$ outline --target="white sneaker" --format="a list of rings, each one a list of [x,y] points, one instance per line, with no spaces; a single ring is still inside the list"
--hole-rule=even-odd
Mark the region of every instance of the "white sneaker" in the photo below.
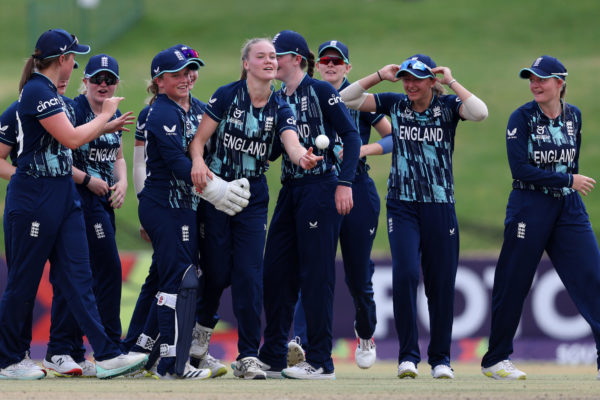
[[[31,352],[27,351],[24,358],[21,362],[21,366],[22,365],[28,368],[37,369],[41,371],[46,375],[47,375],[46,370],[41,367],[30,358],[30,353]]]
[[[301,362],[305,362],[305,353],[301,345],[301,338],[297,336],[288,343],[287,362],[288,367],[292,367]]]
[[[192,340],[190,350],[190,356],[201,359],[208,353],[208,348],[213,329],[206,327],[199,325],[201,324],[196,323],[193,329],[192,334]]]
[[[161,379],[173,380],[174,379],[204,380],[210,378],[211,374],[211,369],[199,369],[194,367],[188,362],[186,362],[184,370],[183,375],[180,376],[176,374],[166,373],[165,375],[161,375],[157,373],[157,376]]]
[[[367,369],[374,365],[376,358],[376,346],[373,338],[369,339],[365,339],[357,338],[357,346],[355,352],[355,360],[358,367],[363,369]]]
[[[24,359],[17,363],[10,365],[5,368],[0,368],[0,380],[36,380],[44,378],[46,376],[46,372],[37,365],[31,365],[32,361]]]
[[[418,371],[416,366],[415,363],[408,361],[404,361],[399,364],[398,368],[398,372],[397,376],[401,379],[409,377],[415,379],[418,375]]]
[[[248,380],[253,379],[266,379],[267,375],[265,371],[262,371],[261,364],[267,365],[262,363],[255,357],[246,357],[232,363],[231,366],[232,367],[234,376]]]
[[[526,373],[516,368],[510,360],[506,359],[495,364],[487,368],[482,368],[482,373],[486,376],[494,379],[503,380],[526,380]]]
[[[148,360],[148,353],[130,352],[127,354],[122,354],[116,357],[102,361],[96,361],[96,371],[98,379],[108,379],[123,375],[129,372],[137,370]]]
[[[92,378],[96,377],[96,365],[92,362],[87,359],[77,364],[81,367],[82,371],[81,377]]]
[[[317,369],[316,369],[307,362],[304,361],[299,363],[294,366],[283,369],[281,373],[286,378],[294,379],[313,380],[335,380],[335,372],[325,373],[322,367]]]
[[[208,352],[205,357],[201,359],[198,368],[203,369],[207,369],[211,370],[211,378],[216,378],[225,375],[227,372],[227,367],[223,364],[217,359],[211,356]]]
[[[433,378],[438,379],[454,379],[454,375],[453,370],[449,365],[442,364],[440,364],[431,369],[433,370],[431,372]]]
[[[78,376],[82,375],[82,368],[74,361],[70,355],[54,355],[50,356],[48,354],[43,361],[42,364],[44,367],[52,371],[56,376],[61,377],[67,377]]]
[[[257,357],[257,363],[260,369],[264,372],[265,372],[267,378],[272,379],[282,379],[284,378],[280,371],[275,370],[271,370],[271,366],[263,362],[259,359]],[[236,374],[236,370],[240,370],[241,366],[239,365],[239,361],[235,361],[231,363],[231,367],[234,371],[234,376],[239,376],[237,375]]]

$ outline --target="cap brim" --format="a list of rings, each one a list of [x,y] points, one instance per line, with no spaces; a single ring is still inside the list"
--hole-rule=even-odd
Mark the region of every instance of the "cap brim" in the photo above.
[[[81,54],[88,54],[90,51],[90,46],[77,44],[63,54],[67,54],[70,53]]]
[[[202,67],[205,66],[205,65],[204,61],[199,58],[195,57],[191,57],[193,58],[188,58],[188,60],[197,62],[198,63],[198,67]]]
[[[321,57],[322,53],[328,49],[332,49],[339,53],[342,58],[344,59],[345,63],[349,64],[349,60],[345,57],[341,50],[334,46],[330,45],[323,47],[319,52],[318,56]]]
[[[165,73],[172,73],[177,72],[187,67],[190,67],[190,69],[195,70],[199,69],[200,65],[198,61],[197,62],[195,58],[190,58],[192,59],[186,59],[184,64],[180,66],[173,69],[161,71],[159,74],[153,76],[152,79],[154,79]]]
[[[555,77],[559,78],[558,76],[550,74],[548,74],[541,70],[536,68],[522,68],[519,73],[519,77],[523,79],[529,79],[532,73],[533,74],[539,78],[546,79],[551,77]]]
[[[85,77],[88,78],[93,76],[99,73],[104,71],[108,72],[114,76],[118,79],[120,79],[119,75],[117,74],[115,74],[115,72],[109,69],[103,68],[94,71],[90,73],[85,73]]]
[[[408,73],[420,79],[430,78],[434,78],[431,74],[425,71],[409,69],[400,69],[396,74],[396,78],[400,78],[403,74]]]

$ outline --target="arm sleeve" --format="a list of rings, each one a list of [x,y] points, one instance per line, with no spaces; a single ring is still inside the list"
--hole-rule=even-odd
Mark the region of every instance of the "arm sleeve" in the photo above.
[[[133,175],[134,187],[137,194],[139,194],[143,190],[146,177],[146,173],[145,152],[144,146],[134,146],[133,155]]]
[[[392,134],[388,134],[376,142],[377,143],[381,146],[383,150],[383,154],[387,154],[393,151],[393,141]]]
[[[508,160],[513,179],[519,180],[525,183],[541,186],[556,187],[569,187],[572,183],[572,176],[569,174],[546,170],[540,168],[530,163],[529,159],[528,144],[530,133],[526,118],[520,110],[516,110],[510,117],[507,128],[507,140],[506,138]]]

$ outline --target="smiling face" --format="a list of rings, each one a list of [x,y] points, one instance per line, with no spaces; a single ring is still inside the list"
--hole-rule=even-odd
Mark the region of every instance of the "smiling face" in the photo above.
[[[107,71],[102,71],[90,77],[82,79],[87,89],[87,95],[88,101],[92,104],[96,104],[100,105],[108,98],[113,97],[116,90],[118,81],[114,75]]]
[[[541,78],[531,74],[529,78],[530,86],[530,90],[534,96],[535,101],[539,104],[544,104],[560,98],[560,92],[563,84],[562,80],[554,77],[548,78]]]
[[[344,78],[349,72],[352,66],[343,62],[343,58],[339,52],[334,49],[326,49],[320,56],[320,60],[317,65],[317,69],[323,80],[324,80],[332,84],[335,88],[339,88]],[[325,64],[322,64],[321,61],[329,61]]]
[[[159,88],[160,92],[165,94],[172,100],[176,102],[188,99],[190,87],[189,70],[187,67],[179,71],[170,73],[168,72],[164,73],[155,79]]]
[[[401,78],[404,86],[404,90],[409,99],[414,103],[420,103],[424,104],[429,102],[433,96],[432,89],[435,83],[435,79],[429,78],[420,79],[406,72]]]
[[[275,50],[271,42],[264,40],[255,43],[250,47],[247,58],[243,62],[243,66],[247,73],[248,77],[250,77],[262,80],[273,80],[276,76],[278,65],[278,61]]]

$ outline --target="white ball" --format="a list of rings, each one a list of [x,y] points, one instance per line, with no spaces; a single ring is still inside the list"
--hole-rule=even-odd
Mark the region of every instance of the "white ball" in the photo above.
[[[315,142],[317,148],[322,150],[328,147],[330,142],[328,136],[324,135],[325,134],[321,134],[316,137]]]

